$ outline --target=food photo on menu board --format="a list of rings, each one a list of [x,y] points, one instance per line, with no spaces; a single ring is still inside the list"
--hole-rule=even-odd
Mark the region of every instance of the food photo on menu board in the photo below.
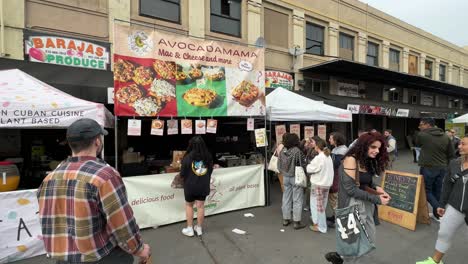
[[[190,116],[227,116],[226,84],[225,71],[224,67],[216,67],[196,65],[181,64],[177,64],[177,79],[177,90],[177,107],[179,113]]]
[[[151,135],[157,135],[162,136],[164,133],[164,122],[163,120],[155,119],[157,120],[152,120],[151,129]]]
[[[206,120],[196,120],[195,123],[195,133],[198,134],[206,134]]]
[[[117,83],[115,91],[115,103],[119,109],[120,115],[139,116],[177,116],[176,92],[175,63],[167,61],[168,62],[152,59],[144,59],[115,55],[114,70],[114,82]]]
[[[216,134],[217,132],[217,120],[213,119],[208,119],[207,122],[207,127],[206,131],[207,133],[211,133]]]
[[[193,124],[192,120],[188,119],[184,119],[182,120],[181,121],[181,126],[182,130],[181,134],[193,134]]]
[[[228,115],[231,116],[254,115],[265,115],[265,102],[264,98],[265,96],[264,81],[264,77],[262,71],[245,71],[235,68],[226,68],[226,86],[228,97]]]

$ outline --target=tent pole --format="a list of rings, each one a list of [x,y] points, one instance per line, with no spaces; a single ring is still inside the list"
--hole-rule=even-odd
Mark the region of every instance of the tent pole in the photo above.
[[[265,191],[266,189],[266,206],[269,206],[270,204],[270,179],[268,171],[268,160],[269,162],[268,155],[268,146],[265,146],[265,160],[264,164],[265,168],[264,169],[266,186]],[[266,115],[265,113],[264,121],[264,125],[265,129],[267,128],[267,124]],[[270,131],[270,136],[268,144],[272,144],[271,137],[271,129]]]
[[[118,172],[118,120],[117,115],[114,115],[114,137],[115,151],[115,168]]]

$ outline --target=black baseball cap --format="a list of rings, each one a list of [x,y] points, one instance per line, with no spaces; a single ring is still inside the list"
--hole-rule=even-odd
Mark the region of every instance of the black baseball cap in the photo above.
[[[91,139],[99,135],[108,135],[108,132],[98,124],[95,120],[87,118],[83,118],[76,121],[71,124],[68,128],[66,137],[69,142],[76,142]]]

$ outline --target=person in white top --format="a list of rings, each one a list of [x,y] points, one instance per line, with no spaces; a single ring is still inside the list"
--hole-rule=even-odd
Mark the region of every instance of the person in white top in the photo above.
[[[312,223],[310,227],[311,230],[316,232],[327,233],[326,210],[329,190],[333,182],[334,172],[333,162],[330,156],[330,151],[327,147],[326,142],[322,139],[318,137],[313,137],[315,144],[315,149],[318,154],[306,167],[308,173],[310,173],[311,190],[310,195],[310,207]]]

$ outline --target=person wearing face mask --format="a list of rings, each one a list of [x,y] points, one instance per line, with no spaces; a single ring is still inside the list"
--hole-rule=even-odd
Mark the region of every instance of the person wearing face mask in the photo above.
[[[133,212],[127,199],[125,187],[119,173],[113,168],[98,157],[103,148],[103,136],[109,134],[95,120],[84,118],[74,122],[68,127],[66,136],[73,155],[63,162],[45,178],[37,191],[41,227],[45,249],[49,256],[58,263],[133,263],[133,256],[139,257],[140,263],[146,263],[150,257],[150,246],[143,243]]]
[[[374,221],[374,216],[375,204],[387,205],[391,198],[381,187],[377,186],[373,183],[373,177],[380,174],[384,171],[388,161],[388,155],[385,143],[385,138],[378,132],[373,133],[369,132],[360,136],[355,145],[346,154],[340,167],[340,179],[338,197],[338,209],[345,208],[353,204],[358,204],[360,217],[366,230],[371,243],[375,243],[376,229]],[[342,264],[346,259],[346,263],[370,263],[367,254],[360,257],[354,256],[341,257],[337,252],[330,252],[325,255],[326,260],[334,264]]]
[[[422,261],[416,262],[416,264],[434,264],[438,263],[443,264],[442,258],[452,245],[452,240],[456,233],[465,234],[465,232],[460,232],[463,226],[468,225],[468,196],[466,193],[468,190],[467,186],[468,180],[468,135],[465,135],[461,140],[458,149],[461,157],[452,160],[448,166],[448,170],[444,178],[442,193],[439,206],[436,210],[441,217],[439,230],[434,252],[432,256]]]

